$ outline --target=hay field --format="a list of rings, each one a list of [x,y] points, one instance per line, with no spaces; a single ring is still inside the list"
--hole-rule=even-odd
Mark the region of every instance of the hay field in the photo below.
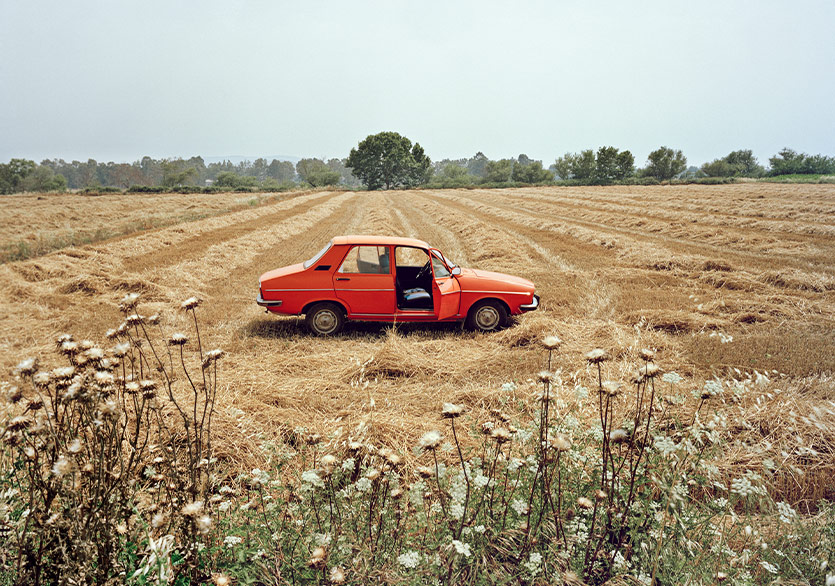
[[[98,222],[107,227],[155,212],[177,223],[0,266],[0,364],[7,373],[19,360],[35,354],[47,356],[62,331],[107,343],[102,333],[121,322],[116,302],[128,291],[142,292],[142,313],[162,312],[166,332],[188,327],[174,308],[188,296],[200,296],[204,344],[225,349],[217,428],[220,450],[244,463],[256,459],[259,442],[302,426],[322,433],[358,433],[407,453],[416,437],[437,425],[438,408],[447,400],[468,405],[476,417],[486,409],[528,398],[543,356],[535,341],[554,332],[565,341],[558,362],[567,389],[591,380],[581,356],[593,347],[607,348],[616,358],[607,365],[607,378],[627,378],[640,347],[657,348],[659,365],[682,374],[687,391],[715,375],[743,380],[761,374],[757,399],[724,407],[741,421],[738,453],[728,455],[729,465],[752,465],[776,454],[800,471],[782,487],[798,498],[814,498],[831,492],[822,481],[835,471],[832,405],[835,395],[835,185],[745,184],[718,186],[542,188],[376,192],[315,192],[290,195],[240,209],[240,200],[253,194],[189,195],[112,195],[68,201],[68,196],[0,198],[3,246],[47,230],[83,230]],[[522,317],[512,328],[489,336],[465,332],[454,326],[385,326],[349,323],[343,336],[325,340],[309,337],[301,319],[267,316],[254,302],[260,273],[310,257],[333,235],[351,233],[403,235],[426,239],[462,265],[517,274],[535,282],[543,303],[539,311]],[[191,220],[188,209],[219,215]],[[501,391],[502,383],[516,381],[516,391]]]

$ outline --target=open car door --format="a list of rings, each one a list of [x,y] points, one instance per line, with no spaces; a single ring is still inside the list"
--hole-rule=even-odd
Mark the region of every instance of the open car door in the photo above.
[[[430,249],[430,253],[433,275],[433,302],[436,319],[443,320],[457,317],[459,313],[461,288],[457,280],[451,273],[451,269],[445,264],[442,253],[435,249]]]

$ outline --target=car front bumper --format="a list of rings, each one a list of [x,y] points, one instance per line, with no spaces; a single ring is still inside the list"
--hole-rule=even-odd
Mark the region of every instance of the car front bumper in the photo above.
[[[520,308],[523,312],[526,312],[536,310],[539,306],[539,299],[540,299],[538,295],[534,295],[532,303],[525,305],[521,305]]]
[[[273,307],[277,307],[281,306],[283,302],[280,300],[266,300],[261,296],[260,291],[256,300],[256,303],[260,306],[268,308]]]

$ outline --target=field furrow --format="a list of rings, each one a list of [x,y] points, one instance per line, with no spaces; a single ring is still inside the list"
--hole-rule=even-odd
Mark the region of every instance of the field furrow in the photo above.
[[[191,196],[177,223],[0,266],[0,346],[5,369],[32,353],[47,353],[61,331],[102,342],[103,332],[119,323],[118,299],[128,291],[142,292],[142,313],[161,312],[164,331],[189,330],[177,303],[194,294],[205,300],[198,310],[204,346],[225,348],[217,418],[222,451],[242,458],[260,442],[301,425],[326,433],[339,428],[403,449],[436,423],[435,414],[443,401],[463,402],[477,410],[497,406],[508,399],[500,385],[516,380],[520,400],[534,389],[526,380],[542,365],[535,341],[554,332],[565,340],[559,358],[569,380],[584,380],[583,353],[595,346],[621,349],[622,355],[608,367],[610,377],[626,376],[634,349],[649,345],[659,350],[662,364],[698,381],[718,370],[776,370],[803,378],[835,370],[835,238],[832,233],[835,191],[831,186],[764,186],[756,185],[660,188],[532,188],[501,190],[428,190],[377,192],[313,192],[260,201],[240,208],[237,199]],[[426,240],[462,265],[531,278],[543,300],[539,311],[518,318],[512,328],[490,336],[463,332],[459,325],[348,324],[344,335],[327,340],[308,335],[302,318],[267,315],[254,302],[260,273],[309,258],[336,234],[406,235]],[[126,217],[141,217],[141,196],[33,201],[51,231],[81,229],[85,214],[103,224],[124,205]],[[38,231],[34,215],[28,225],[7,230],[6,241]],[[173,202],[149,196],[146,203],[176,216]],[[68,214],[63,203],[78,201],[83,214]],[[185,220],[186,211],[204,216]],[[717,332],[734,340],[725,345]]]

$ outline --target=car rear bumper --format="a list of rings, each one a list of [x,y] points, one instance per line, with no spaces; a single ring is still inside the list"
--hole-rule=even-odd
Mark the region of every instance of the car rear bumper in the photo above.
[[[271,307],[277,307],[281,306],[283,302],[280,300],[264,300],[259,292],[256,302],[259,306],[270,308]]]
[[[533,303],[519,306],[521,311],[526,312],[536,310],[539,306],[539,296],[534,294]]]

